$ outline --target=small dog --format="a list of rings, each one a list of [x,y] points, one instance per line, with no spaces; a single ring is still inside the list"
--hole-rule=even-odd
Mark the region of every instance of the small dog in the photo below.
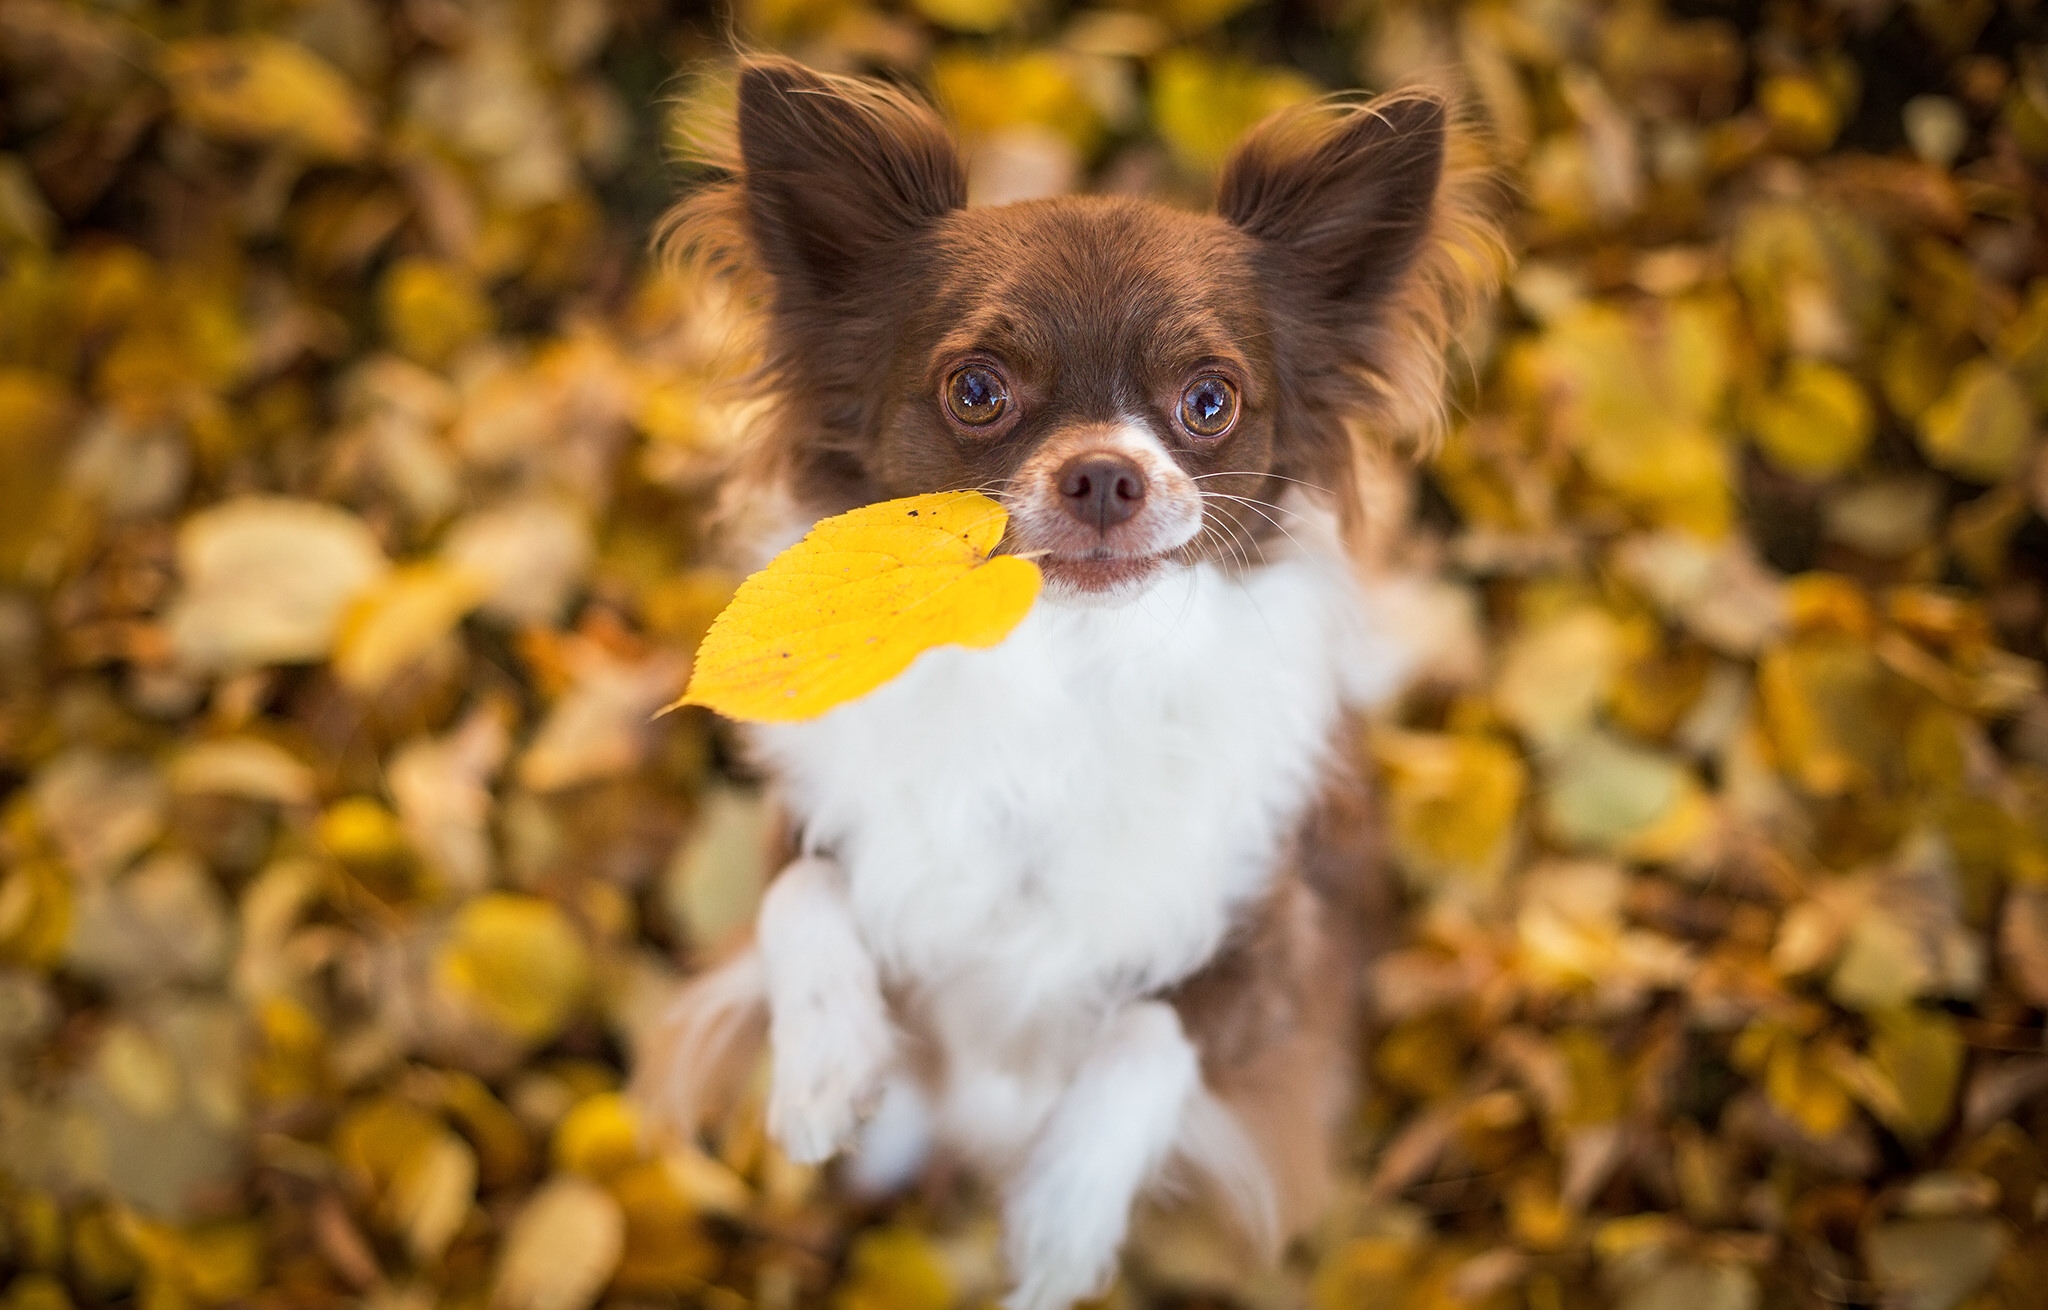
[[[1053,1310],[1105,1288],[1138,1198],[1178,1177],[1201,1180],[1268,1254],[1316,1214],[1350,1087],[1372,822],[1352,764],[1347,709],[1385,695],[1403,674],[1403,643],[1376,621],[1346,543],[1360,530],[1359,470],[1379,433],[1425,429],[1440,409],[1446,349],[1479,296],[1487,225],[1447,157],[1448,109],[1427,93],[1319,103],[1283,113],[1252,130],[1225,167],[1214,216],[1121,197],[1069,197],[969,209],[960,154],[934,114],[898,91],[760,58],[740,70],[734,177],[690,201],[676,222],[685,243],[754,283],[765,308],[765,421],[726,491],[738,515],[775,519],[762,546],[784,545],[821,516],[911,493],[979,487],[1010,511],[1004,549],[1041,562],[1044,596],[1007,640],[993,649],[935,648],[894,681],[815,720],[748,730],[791,820],[796,856],[769,886],[748,948],[686,989],[641,1060],[640,1088],[661,1115],[688,1128],[768,1036],[768,1132],[796,1162],[848,1153],[853,1185],[887,1190],[942,1150],[1001,1186],[1014,1310]]]

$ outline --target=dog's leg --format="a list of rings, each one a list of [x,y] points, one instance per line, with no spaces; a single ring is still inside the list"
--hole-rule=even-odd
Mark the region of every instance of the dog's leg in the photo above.
[[[1134,1201],[1170,1155],[1189,1104],[1201,1088],[1199,1061],[1174,1009],[1163,1002],[1145,1001],[1128,1006],[1112,1020],[1062,1096],[1005,1198],[1006,1251],[1016,1287],[1005,1303],[1013,1310],[1062,1310],[1076,1300],[1099,1292],[1112,1278]]]
[[[757,922],[757,941],[764,968],[769,1007],[772,1072],[767,1129],[793,1161],[815,1164],[828,1158],[849,1142],[860,1118],[878,1094],[895,1055],[895,1039],[875,966],[859,936],[847,902],[841,870],[831,859],[809,855],[794,862],[768,887]]]

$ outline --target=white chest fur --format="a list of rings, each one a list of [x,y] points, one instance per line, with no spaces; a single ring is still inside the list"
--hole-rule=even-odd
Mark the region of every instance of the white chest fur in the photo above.
[[[1342,704],[1389,664],[1384,644],[1375,669],[1350,571],[1333,558],[1301,555],[1235,577],[1207,565],[1174,572],[1135,600],[1098,608],[1042,601],[1006,641],[992,650],[934,649],[894,682],[815,721],[757,729],[757,744],[777,772],[811,849],[831,853],[845,871],[852,911],[866,945],[889,984],[921,1000],[956,1077],[979,1065],[1031,1084],[1059,1079],[1063,1053],[1117,1004],[1187,977],[1217,950],[1235,909],[1265,886],[1315,788]],[[1001,1118],[1034,1118],[1023,1103]]]

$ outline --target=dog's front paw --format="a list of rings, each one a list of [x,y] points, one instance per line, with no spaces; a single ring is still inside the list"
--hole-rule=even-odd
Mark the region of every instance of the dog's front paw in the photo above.
[[[826,1160],[851,1142],[857,1126],[879,1097],[895,1054],[895,1036],[879,994],[856,991],[814,994],[790,1012],[776,1012],[772,1025],[773,1069],[768,1108],[768,1130],[786,1156],[797,1163],[814,1164]]]

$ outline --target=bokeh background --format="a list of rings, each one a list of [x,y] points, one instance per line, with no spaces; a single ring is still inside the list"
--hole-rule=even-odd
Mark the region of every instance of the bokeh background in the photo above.
[[[746,363],[731,298],[648,257],[647,233],[692,176],[676,153],[720,122],[731,37],[930,88],[967,140],[982,200],[1092,187],[1200,202],[1229,140],[1264,111],[1328,88],[1458,84],[1492,140],[1520,261],[1495,316],[1464,345],[1455,431],[1433,466],[1384,478],[1379,562],[1406,577],[1431,674],[1373,727],[1401,908],[1375,972],[1375,1037],[1338,1205],[1282,1271],[1255,1272],[1195,1224],[1149,1216],[1110,1306],[1698,1310],[1841,1306],[2023,1310],[2048,1298],[2048,702],[2043,689],[2048,377],[2048,8],[2034,0],[1146,0],[744,0],[737,12],[643,0],[0,0],[0,1299],[6,1309],[543,1310],[672,1306],[929,1310],[985,1304],[1002,1286],[987,1198],[954,1177],[890,1205],[855,1207],[765,1145],[754,1102],[695,1150],[647,1148],[619,1090],[637,1032],[683,974],[746,922],[760,887],[763,810],[725,735],[696,711],[654,719],[733,582],[703,548],[706,492],[743,415],[722,381]]]

